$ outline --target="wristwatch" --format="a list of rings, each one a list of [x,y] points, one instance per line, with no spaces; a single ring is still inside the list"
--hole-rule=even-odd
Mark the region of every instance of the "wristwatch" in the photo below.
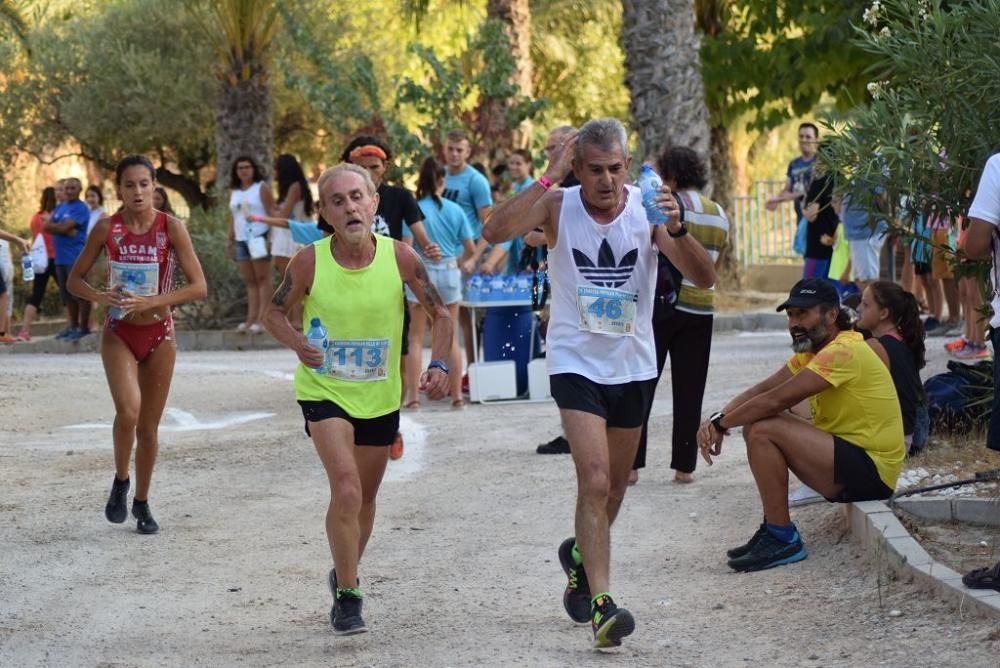
[[[442,371],[446,374],[449,374],[449,370],[447,366],[443,361],[439,360],[432,360],[429,364],[427,368],[429,370],[433,368],[436,368]]]
[[[724,417],[724,413],[720,412],[715,412],[710,418],[710,422],[716,431],[723,435],[729,435],[729,430],[725,428],[721,425],[721,422]]]
[[[678,238],[684,236],[689,233],[687,227],[683,221],[680,224],[680,229],[676,233],[667,228],[667,232],[670,237],[674,238]]]

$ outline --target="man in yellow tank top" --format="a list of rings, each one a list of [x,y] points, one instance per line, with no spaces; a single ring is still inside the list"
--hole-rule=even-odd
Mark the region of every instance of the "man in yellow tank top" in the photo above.
[[[727,551],[729,567],[740,572],[757,571],[805,559],[805,547],[789,515],[788,496],[788,471],[833,503],[883,499],[891,497],[904,459],[903,421],[897,394],[888,368],[858,332],[853,331],[832,283],[823,278],[799,280],[778,310],[786,310],[794,353],[787,363],[767,379],[737,396],[699,427],[698,444],[708,464],[720,452],[723,438],[733,427],[742,426],[748,459],[762,502],[765,520],[747,544]],[[809,400],[812,421],[793,415],[789,410],[804,400]]]
[[[379,195],[366,169],[343,163],[326,171],[319,179],[319,210],[335,234],[302,249],[290,261],[284,278],[274,295],[265,321],[268,329],[276,339],[296,353],[300,361],[295,374],[295,391],[310,435],[330,480],[331,498],[326,517],[326,529],[334,564],[327,578],[335,600],[330,616],[335,634],[346,635],[367,631],[362,615],[362,593],[358,585],[358,564],[373,528],[376,495],[387,463],[388,450],[398,430],[401,381],[399,372],[403,319],[403,283],[410,287],[433,321],[432,360],[419,385],[431,400],[445,397],[449,388],[448,369],[443,361],[450,350],[453,324],[418,255],[406,244],[371,234]],[[288,315],[300,301],[304,303],[304,325],[315,333],[320,327],[326,330],[321,351],[289,324]]]

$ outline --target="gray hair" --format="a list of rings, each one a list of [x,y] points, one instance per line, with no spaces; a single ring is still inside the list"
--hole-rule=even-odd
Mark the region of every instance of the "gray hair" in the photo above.
[[[630,156],[626,131],[621,122],[613,118],[602,118],[589,121],[579,130],[577,141],[575,158],[578,163],[583,163],[583,145],[591,145],[605,152],[613,151],[616,147],[620,147],[626,159]]]
[[[367,169],[351,163],[341,163],[327,169],[320,177],[317,186],[320,202],[324,203],[324,185],[331,179],[337,176],[347,173],[352,173],[361,177],[365,184],[367,192],[371,196],[375,194],[377,189]]]

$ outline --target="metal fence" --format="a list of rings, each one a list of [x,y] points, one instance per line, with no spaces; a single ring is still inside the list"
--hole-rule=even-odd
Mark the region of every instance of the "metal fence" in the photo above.
[[[797,224],[795,210],[791,202],[784,202],[773,212],[766,210],[765,203],[767,199],[779,193],[784,187],[785,181],[759,181],[754,183],[750,194],[734,198],[733,210],[730,214],[736,256],[743,270],[754,264],[789,264],[801,262],[801,257],[792,250]]]

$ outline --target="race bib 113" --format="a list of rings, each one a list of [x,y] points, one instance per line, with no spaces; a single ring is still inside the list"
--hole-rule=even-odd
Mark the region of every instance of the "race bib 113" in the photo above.
[[[326,352],[326,365],[328,375],[342,380],[355,382],[378,381],[387,379],[388,348],[389,344],[388,339],[368,339],[364,340],[329,340]]]

